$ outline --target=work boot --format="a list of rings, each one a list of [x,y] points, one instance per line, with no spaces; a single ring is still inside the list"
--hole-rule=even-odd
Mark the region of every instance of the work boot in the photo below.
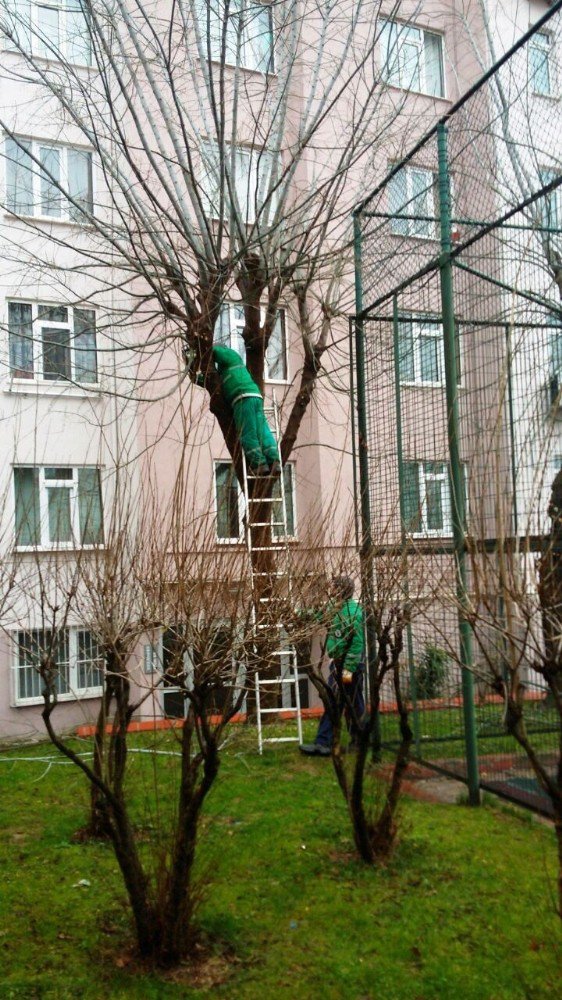
[[[249,470],[249,475],[257,478],[260,477],[265,477],[270,474],[269,465],[263,464]]]
[[[331,752],[330,748],[320,744],[315,743],[311,744],[304,744],[299,746],[300,752],[306,755],[315,756],[330,756]]]
[[[282,470],[282,466],[280,462],[276,461],[272,463],[270,470],[270,475],[274,477],[280,477]]]

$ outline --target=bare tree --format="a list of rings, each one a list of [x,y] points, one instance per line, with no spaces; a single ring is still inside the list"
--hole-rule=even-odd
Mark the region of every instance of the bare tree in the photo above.
[[[292,616],[291,628],[300,659],[320,697],[333,729],[331,756],[338,783],[348,808],[356,848],[363,861],[372,864],[386,857],[393,851],[398,830],[397,813],[404,774],[407,768],[413,735],[409,722],[409,706],[403,657],[404,633],[415,612],[406,595],[407,552],[399,546],[385,545],[382,536],[376,548],[378,553],[371,612],[376,634],[376,657],[370,673],[370,706],[364,717],[359,717],[356,699],[349,694],[349,686],[344,680],[345,655],[334,662],[335,687],[326,679],[323,672],[325,641],[318,656],[313,655],[313,637],[315,630],[331,627],[334,614],[333,600],[327,599],[327,574],[349,573],[349,555],[343,553],[320,571],[302,578],[297,599],[305,608],[299,617]],[[395,703],[398,717],[398,735],[396,756],[389,773],[386,768],[373,767],[371,752],[383,697]],[[347,718],[355,743],[353,756],[346,756],[342,742],[342,716]]]
[[[348,308],[349,213],[367,184],[376,155],[403,107],[403,100],[390,102],[375,66],[380,29],[379,2],[300,4],[287,0],[265,5],[217,0],[184,0],[167,8],[142,0],[88,0],[78,35],[81,58],[5,9],[1,26],[20,57],[12,69],[22,82],[33,84],[32,113],[47,109],[60,141],[84,144],[93,151],[99,182],[95,208],[87,185],[74,189],[21,134],[17,115],[3,115],[8,167],[40,176],[50,192],[54,215],[59,211],[84,224],[83,235],[75,241],[76,261],[51,267],[49,279],[67,290],[75,266],[89,274],[99,297],[119,289],[119,307],[110,318],[114,351],[136,346],[143,358],[160,354],[165,343],[179,344],[205,379],[211,407],[242,480],[239,440],[212,361],[211,351],[223,301],[229,296],[241,304],[246,365],[260,389],[280,307],[290,308],[300,332],[301,369],[280,442],[283,463],[290,457],[328,352],[346,332],[336,321]],[[14,197],[7,207],[15,221],[10,248],[20,264],[45,271],[45,258],[59,249],[57,233],[32,222]],[[269,567],[267,517],[260,517],[254,547],[255,561]],[[44,237],[39,252],[16,250],[21,227]],[[272,482],[252,485],[268,497]],[[52,59],[35,58],[38,51]]]

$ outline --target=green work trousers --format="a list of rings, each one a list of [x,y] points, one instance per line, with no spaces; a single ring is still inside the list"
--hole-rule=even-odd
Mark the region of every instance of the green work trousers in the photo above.
[[[269,466],[280,460],[278,446],[265,418],[263,400],[258,396],[239,399],[233,406],[233,412],[234,420],[241,446],[244,452],[249,469],[254,470],[258,467],[265,465]]]

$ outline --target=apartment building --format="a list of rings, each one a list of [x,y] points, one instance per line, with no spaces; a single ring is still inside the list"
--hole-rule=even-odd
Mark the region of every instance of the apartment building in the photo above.
[[[16,565],[26,584],[11,590],[8,572],[0,638],[0,737],[27,738],[41,734],[41,682],[34,665],[46,631],[52,626],[56,594],[41,590],[49,565],[62,565],[69,574],[79,553],[104,546],[118,495],[115,469],[126,469],[130,502],[155,486],[164,512],[180,478],[192,525],[206,524],[208,550],[226,557],[243,550],[243,496],[232,475],[232,460],[206,394],[186,378],[174,286],[174,257],[165,258],[171,246],[176,248],[179,273],[199,281],[192,247],[204,246],[199,261],[233,248],[218,236],[226,205],[229,233],[238,219],[244,220],[239,243],[246,255],[264,245],[281,259],[284,242],[296,241],[305,258],[299,229],[314,233],[323,189],[338,200],[325,231],[326,246],[348,240],[350,209],[475,79],[481,68],[466,38],[467,25],[452,2],[404,3],[353,29],[358,48],[372,43],[371,58],[362,67],[355,97],[377,102],[369,135],[346,169],[344,187],[326,186],[338,151],[349,149],[348,129],[362,128],[361,120],[346,119],[335,93],[330,67],[347,65],[338,47],[354,8],[341,8],[338,30],[328,30],[320,15],[303,14],[297,30],[294,3],[234,5],[225,31],[220,5],[192,4],[177,29],[191,48],[176,49],[178,78],[155,44],[166,35],[168,10],[147,4],[150,28],[135,21],[140,9],[118,4],[119,67],[100,46],[104,4],[0,0],[5,29],[0,53],[2,154],[0,161],[1,386],[5,442],[1,469],[2,542],[6,566]],[[331,300],[317,295],[310,320],[316,337],[324,317],[329,350],[323,355],[323,372],[285,469],[286,525],[278,533],[296,550],[311,540],[333,552],[346,543],[353,494],[346,315],[354,310],[351,266],[341,266]],[[283,429],[301,389],[306,311],[294,290],[296,282],[285,282],[273,324],[264,363],[265,403],[276,404]],[[104,672],[95,633],[69,616],[60,634],[58,723],[62,729],[95,717]],[[420,242],[433,240],[433,166],[413,160],[396,176],[391,189],[394,226]],[[439,322],[413,319],[402,331],[412,348],[403,356],[410,381],[422,385],[440,380]],[[245,355],[246,303],[234,270],[221,290],[213,337]],[[412,468],[428,533],[448,532],[447,479],[443,468]],[[145,636],[139,643],[134,667],[140,692],[166,662],[167,636]],[[138,709],[139,718],[183,710],[172,689],[159,688]],[[216,79],[231,131],[218,143],[210,96]],[[133,103],[126,104],[126,85],[116,85],[117,68],[138,63]],[[300,124],[318,116],[307,156],[296,156]],[[285,186],[296,194],[299,213],[291,214],[289,198],[283,220],[274,222]],[[479,3],[464,5],[477,39],[484,39]],[[190,125],[184,148],[193,152],[187,168],[177,150],[180,122]],[[119,116],[103,106],[109,92],[113,108],[125,108],[128,134],[119,134]],[[399,217],[401,206],[414,199],[420,221]],[[171,102],[170,80],[177,81],[181,116]],[[319,41],[326,40],[331,59],[318,62]],[[544,4],[517,4],[533,17]],[[282,110],[287,124],[281,136],[274,129]],[[325,287],[334,278],[320,268],[317,280]],[[111,78],[116,90],[104,92],[98,81]],[[544,74],[544,57],[537,55],[537,80]],[[333,95],[330,110],[321,109],[324,93]],[[317,206],[307,214],[306,191]],[[131,225],[126,241],[122,229],[125,219]],[[512,26],[524,30],[524,16]]]

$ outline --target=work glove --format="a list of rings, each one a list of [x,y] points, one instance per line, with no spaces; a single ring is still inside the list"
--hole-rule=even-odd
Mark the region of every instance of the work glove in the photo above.
[[[345,669],[342,672],[342,684],[350,684],[353,679],[353,672]]]

